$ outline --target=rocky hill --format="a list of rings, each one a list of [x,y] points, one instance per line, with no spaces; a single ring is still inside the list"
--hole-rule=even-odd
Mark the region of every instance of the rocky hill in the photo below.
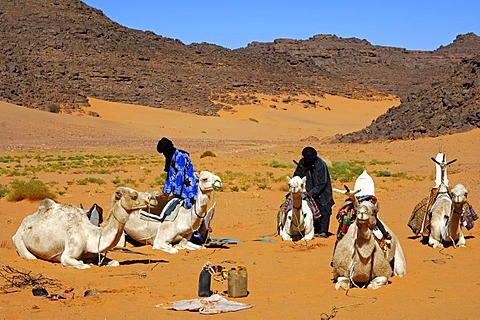
[[[90,7],[78,0],[1,0],[0,8],[0,99],[24,106],[45,109],[52,104],[62,105],[64,113],[88,105],[87,96],[108,100],[166,108],[213,116],[222,105],[213,103],[212,99],[219,101],[227,100],[226,93],[251,93],[260,92],[272,94],[306,92],[317,95],[327,92],[338,95],[365,97],[380,94],[373,90],[352,84],[335,76],[320,72],[313,64],[307,62],[299,66],[289,65],[285,54],[276,54],[273,58],[246,52],[237,52],[214,45],[206,44],[185,45],[178,40],[162,37],[153,33],[129,29],[110,20],[100,11]]]
[[[474,56],[480,49],[480,37],[472,33],[459,35],[452,44],[433,51],[413,51],[400,48],[371,45],[368,41],[354,38],[340,38],[334,35],[318,35],[306,40],[277,39],[272,43],[251,43],[245,51],[262,53],[267,56],[271,56],[272,52],[287,55],[291,64],[295,65],[307,61],[312,63],[322,71],[330,73],[357,84],[370,87],[385,93],[394,94],[403,98],[409,93],[428,88],[434,79],[442,79],[452,73],[452,68],[465,58]]]
[[[89,6],[78,0],[1,0],[0,8],[0,100],[49,111],[51,106],[59,106],[62,112],[88,111],[88,97],[176,110],[204,115],[214,115],[228,104],[254,103],[256,93],[293,95],[297,93],[307,93],[318,96],[326,93],[362,99],[380,98],[390,93],[402,97],[403,105],[387,112],[399,123],[407,123],[411,114],[416,114],[417,119],[431,119],[423,105],[428,98],[419,98],[434,87],[440,92],[457,92],[453,87],[440,87],[454,84],[446,80],[464,69],[465,62],[480,50],[480,37],[472,33],[458,36],[455,41],[434,51],[412,51],[400,48],[371,45],[368,41],[354,38],[344,39],[331,35],[317,35],[307,40],[278,39],[271,43],[253,42],[245,48],[233,50],[206,43],[187,45],[178,40],[124,27],[106,17],[102,12]],[[406,129],[405,133],[387,134],[385,130],[374,130],[375,134],[338,137],[342,141],[365,139],[407,138],[413,135],[405,125],[396,131]],[[442,134],[465,126],[430,128],[425,121],[426,135]],[[453,100],[461,107],[467,104],[465,95],[455,95]],[[404,113],[398,111],[407,107],[416,111]]]
[[[480,54],[472,58],[463,60],[454,70],[450,76],[431,85],[431,87],[420,92],[409,94],[405,100],[400,106],[392,108],[378,118],[369,126],[359,131],[345,135],[336,135],[335,142],[356,142],[383,139],[395,140],[400,139],[412,139],[424,136],[435,136],[466,131],[480,127]]]

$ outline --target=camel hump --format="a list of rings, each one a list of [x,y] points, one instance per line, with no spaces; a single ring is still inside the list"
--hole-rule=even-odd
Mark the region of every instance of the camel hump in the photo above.
[[[51,199],[47,198],[46,198],[39,203],[38,212],[45,212],[54,208],[57,204],[56,202]]]
[[[354,190],[361,190],[356,194],[357,198],[359,196],[363,196],[368,195],[375,196],[375,193],[374,182],[370,175],[367,172],[367,170],[364,170],[361,175],[357,178],[354,186]]]

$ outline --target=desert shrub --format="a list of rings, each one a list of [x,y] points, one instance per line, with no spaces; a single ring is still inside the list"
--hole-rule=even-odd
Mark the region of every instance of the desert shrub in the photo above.
[[[391,164],[394,162],[392,161],[386,161],[378,160],[374,159],[369,162],[369,165],[386,165]]]
[[[240,187],[242,191],[246,191],[251,187],[249,186],[251,185],[248,184],[244,185]]]
[[[264,190],[268,188],[269,188],[267,184],[263,183],[258,183],[260,184],[257,184],[258,189]]]
[[[209,157],[216,157],[216,154],[209,150],[207,150],[203,152],[200,156],[200,158]]]
[[[269,164],[270,167],[277,168],[294,168],[297,166],[292,162],[293,163],[287,162],[288,163],[283,163],[279,160],[275,159],[272,159]]]
[[[6,196],[9,192],[9,189],[6,187],[2,185],[0,185],[0,198],[2,198]]]
[[[391,177],[392,175],[390,171],[386,171],[385,170],[381,171],[374,171],[375,176],[378,177]]]
[[[35,201],[36,200],[42,200],[46,198],[55,199],[56,195],[52,192],[51,192],[46,184],[39,180],[22,181],[17,179],[11,182],[11,190],[8,194],[7,199],[9,201],[20,201],[26,199]]]
[[[339,162],[335,162],[329,167],[329,171],[330,175],[333,180],[337,180],[343,182],[349,182],[355,179],[363,172],[364,168],[364,162],[360,161],[352,161],[350,162],[343,161]]]
[[[153,182],[149,184],[150,187],[161,186],[163,186],[166,180],[167,176],[168,175],[164,172],[159,176],[155,177]]]
[[[230,186],[230,190],[236,192],[237,192],[239,191],[239,187],[235,185],[234,186]]]
[[[138,187],[138,184],[135,179],[128,178],[124,179],[125,186],[126,185],[131,185],[135,187]]]
[[[48,110],[53,113],[59,113],[61,109],[59,105],[57,104],[51,104],[48,106]]]
[[[107,169],[100,169],[98,170],[93,170],[87,171],[87,174],[111,174],[111,171]]]
[[[105,184],[105,181],[102,179],[101,178],[87,177],[88,178],[81,179],[76,182],[79,185],[87,185],[88,183],[92,183],[100,185],[103,184]]]

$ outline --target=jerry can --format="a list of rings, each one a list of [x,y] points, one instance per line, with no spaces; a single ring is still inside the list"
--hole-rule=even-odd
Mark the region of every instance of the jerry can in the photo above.
[[[207,266],[204,266],[201,271],[199,276],[198,295],[200,297],[209,297],[212,293],[210,289],[211,283],[211,275],[209,271]]]
[[[237,266],[236,268],[232,268],[228,273],[228,288],[227,292],[229,297],[237,298],[238,297],[245,297],[248,295],[247,284],[247,269],[243,266]]]

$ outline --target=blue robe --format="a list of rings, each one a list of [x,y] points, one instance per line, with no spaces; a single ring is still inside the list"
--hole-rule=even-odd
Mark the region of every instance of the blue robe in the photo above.
[[[176,196],[184,200],[184,204],[187,209],[191,209],[196,202],[198,190],[197,189],[197,180],[194,173],[195,171],[188,152],[176,149],[172,157],[169,170],[163,191],[165,193],[172,193]]]

